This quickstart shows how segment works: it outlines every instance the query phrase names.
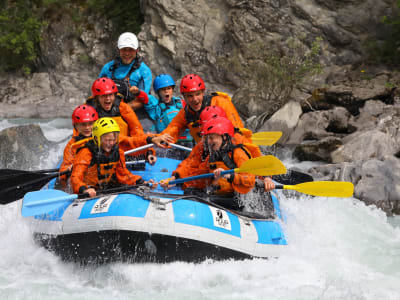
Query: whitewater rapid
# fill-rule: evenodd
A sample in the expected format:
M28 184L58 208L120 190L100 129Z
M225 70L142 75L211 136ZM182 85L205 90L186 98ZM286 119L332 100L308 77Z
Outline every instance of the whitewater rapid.
M310 197L291 191L288 196L282 195L281 204L285 219L283 225L288 245L279 257L267 260L226 261L222 262L206 261L200 264L184 263L154 264L128 264L116 263L100 266L83 267L75 264L62 262L59 258L34 243L29 222L20 216L21 201L0 206L0 299L205 299L400 299L400 230L398 218L387 218L383 212L371 206L367 206L355 199ZM69 136L71 128L67 120L58 119L40 122L46 137L53 141L62 141ZM48 160L39 162L40 168L52 168L59 159L63 142L49 153ZM0 130L15 125L11 120L1 120ZM285 164L292 164L292 161L283 160Z

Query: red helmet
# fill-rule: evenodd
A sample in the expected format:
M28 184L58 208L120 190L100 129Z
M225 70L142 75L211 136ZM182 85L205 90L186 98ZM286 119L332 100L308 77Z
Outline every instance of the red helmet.
M233 137L234 133L234 127L231 121L228 119L224 117L216 117L218 118L213 118L204 123L202 127L202 134L205 135L209 134L214 133L221 135L227 134L231 137Z
M213 118L222 117L226 118L227 117L224 109L218 106L212 105L214 106L208 106L204 108L199 117L200 121L201 125L202 124Z
M118 92L118 90L113 80L110 79L105 77L100 78L96 79L92 86L92 94L93 96L109 94Z
M180 86L180 91L181 93L198 91L201 90L205 90L205 85L201 77L195 74L188 74L182 78Z
M72 119L73 125L80 123L95 121L98 119L98 115L96 111L92 106L88 105L81 105L77 107L73 111L72 115Z

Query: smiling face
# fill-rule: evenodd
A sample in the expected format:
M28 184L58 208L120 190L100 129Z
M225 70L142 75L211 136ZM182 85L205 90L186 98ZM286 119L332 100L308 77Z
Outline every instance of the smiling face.
M119 53L123 64L128 64L132 63L132 61L136 58L137 52L139 50L136 50L132 48L128 47L124 47L124 48L119 49Z
M100 141L100 146L103 151L107 153L110 153L114 145L117 143L119 134L116 132L110 132L101 136Z
M115 93L110 93L112 94L99 95L97 99L98 99L100 106L106 111L112 110L111 109L113 104L115 100Z
M171 86L167 86L169 87L165 87L158 90L158 92L162 101L165 103L169 103L172 99L173 91L173 87Z
M221 135L215 133L211 133L206 136L208 145L209 146L211 151L216 151L220 150L221 147L223 142L223 139Z
M75 128L78 132L79 134L84 136L86 137L90 137L92 134L92 129L94 121L90 121L90 122L77 123L75 124Z
M192 110L197 112L198 111L201 109L203 100L204 92L204 90L198 90L200 91L189 92L183 93L183 96L186 102L190 107Z

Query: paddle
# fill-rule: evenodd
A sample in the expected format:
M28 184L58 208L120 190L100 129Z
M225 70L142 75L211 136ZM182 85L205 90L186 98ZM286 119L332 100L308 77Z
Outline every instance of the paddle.
M183 146L177 144L169 143L170 146L174 148L190 152L191 150L192 152L192 148L187 147Z
M136 148L126 151L123 153L126 155L136 152L150 148L154 146L154 144L149 144Z
M16 185L24 183L24 182L45 177L49 174L45 174L47 173L51 173L58 172L58 169L39 170L29 171L10 169L1 169L0 172L0 187L1 189L9 187L11 185Z
M33 180L27 181L21 184L16 184L10 187L4 188L6 189L1 189L0 194L0 204L8 204L17 200L21 198L29 191L37 190L41 188L50 180L56 177L69 173L69 170L63 172L42 176Z
M330 197L349 197L353 196L354 189L354 185L350 182L328 181L316 181L312 182L303 183L296 185L276 185L274 189L279 189L294 190L306 194L315 196Z
M279 140L282 135L282 132L277 131L279 132L260 132L252 134L251 139L253 144L261 146L270 146L274 144ZM169 145L172 147L182 150L188 151L192 151L192 148L170 143Z
M270 131L272 132L259 132L252 134L251 139L253 144L263 146L270 146L274 144L279 140L282 135L282 132L278 131L274 132Z
M271 176L274 181L276 181L281 184L286 185L294 185L306 182L311 182L313 181L313 177L311 175L294 170L290 169L289 169L286 174L276 175Z
M51 173L58 172L59 169L53 169L35 170L29 171L25 170L7 169L0 169L0 180L8 178L14 176L18 176L22 174L31 174L36 173L40 174L45 173Z
M255 175L264 176L268 176L280 174L284 174L287 172L286 168L281 161L277 158L271 155L267 155L247 160L247 161L242 164L240 168L238 168L222 171L221 174L222 175L234 173L250 173ZM199 179L210 178L214 176L213 172L205 174L178 179L170 181L169 184L177 184Z
M21 212L22 216L26 217L45 214L56 210L70 203L74 200L80 198L85 198L85 201L92 199L99 198L103 195L117 193L129 190L135 189L142 186L148 186L148 184L139 184L141 185L129 186L123 186L104 190L99 193L94 197L88 197L88 194L69 194L65 192L59 190L51 189L47 189L28 193L24 196L23 201Z

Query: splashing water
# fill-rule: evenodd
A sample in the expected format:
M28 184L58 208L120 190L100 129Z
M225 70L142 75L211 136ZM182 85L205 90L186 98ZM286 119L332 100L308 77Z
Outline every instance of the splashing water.
M57 257L34 243L29 220L21 217L20 211L21 205L20 201L0 206L0 294L2 299L186 299L369 299L400 299L400 228L398 219L388 219L384 213L355 199L311 197L291 191L280 192L280 199L286 222L282 224L289 244L278 258L215 262L208 261L198 264L176 262L167 264L128 264L116 263L100 266L83 267L72 263L61 262ZM52 168L61 156L59 149L54 149L45 162L40 162L41 167ZM54 123L49 122L44 126L47 136L62 136L64 131ZM0 121L0 127L4 126L4 121Z

